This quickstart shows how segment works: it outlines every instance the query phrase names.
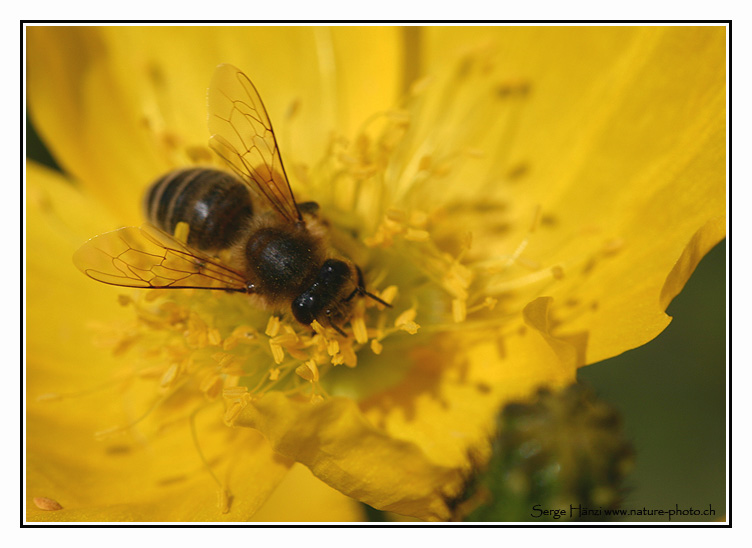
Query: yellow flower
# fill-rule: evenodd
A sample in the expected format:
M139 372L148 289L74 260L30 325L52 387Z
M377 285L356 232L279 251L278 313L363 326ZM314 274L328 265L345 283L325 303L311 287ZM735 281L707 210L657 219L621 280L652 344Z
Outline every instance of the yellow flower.
M85 521L342 520L363 518L349 498L419 519L448 519L446 500L459 490L470 452L484 452L496 412L506 401L574 381L577 368L649 342L669 324L665 310L703 255L725 236L725 28L293 28L69 28L28 28L28 90L32 118L72 183L32 163L27 164L28 314L27 519ZM227 61L251 76L266 103L297 198L317 200L333 225L332 242L365 269L368 289L394 305L392 309L359 299L344 337L316 325L313 331L250 307L242 296L203 292L118 290L89 280L72 267L70 256L89 237L125 225L140 225L138 209L145 186L172 168L213 161L206 146L205 90L214 67ZM282 479L291 470L313 499L293 491Z

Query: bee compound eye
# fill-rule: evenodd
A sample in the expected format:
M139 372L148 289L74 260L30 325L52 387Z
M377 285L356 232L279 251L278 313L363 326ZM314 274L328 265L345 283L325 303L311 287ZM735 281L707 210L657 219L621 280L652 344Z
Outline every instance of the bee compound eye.
M329 283L335 282L342 283L350 277L350 268L345 262L335 259L329 259L324 262L319 274L319 278Z

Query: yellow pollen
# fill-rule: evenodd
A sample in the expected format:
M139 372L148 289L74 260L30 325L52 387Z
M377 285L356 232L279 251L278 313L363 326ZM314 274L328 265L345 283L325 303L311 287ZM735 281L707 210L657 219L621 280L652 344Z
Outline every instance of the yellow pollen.
M394 322L394 326L411 334L416 334L420 326L414 320L418 312L413 308L411 308L401 313Z
M327 340L327 351L328 355L333 356L334 356L339 352L340 348L338 340L334 339L329 339L331 340Z
M281 364L284 358L284 351L282 347L270 340L269 343L273 358L276 364Z
M388 304L392 304L396 298L398 293L398 286L392 285L386 288L381 292L379 294L380 299L388 303ZM380 309L383 310L385 307L379 304Z
M343 347L339 355L342 356L343 363L348 367L352 368L357 365L357 355L351 345L346 345L348 346Z
M242 376L245 372L243 367L244 363L244 358L230 354L225 354L218 360L218 364L224 374L236 376ZM223 353L217 353L221 355Z
M220 331L215 328L210 328L207 333L208 344L215 346L218 345L222 342Z
M198 349L206 347L209 343L209 329L206 324L197 313L191 311L188 320L188 328L184 334L185 340L189 347Z
M256 330L249 326L238 326L233 331L223 342L223 350L231 350L239 344L250 345L257 339Z
M429 216L426 212L418 210L413 210L410 214L409 224L413 227L420 229L424 229L427 225Z
M414 320L417 314L417 310L415 308L411 308L404 311L396 318L394 323L395 327L400 327L400 325L404 324L410 321Z
M390 208L385 215L386 220L388 220L400 225L406 225L408 217L406 213L400 209L394 208Z
M311 327L314 331L314 332L323 337L325 337L326 333L326 331L324 327L316 320L315 320L311 323Z
M238 401L242 401L248 393L248 388L244 386L236 386L238 387L223 388L222 393L223 397L234 402Z
M466 301L459 299L452 299L452 313L453 319L455 323L459 323L463 322L466 318L467 312Z
M179 242L183 244L187 244L190 230L189 224L185 222L178 222L174 230L174 236Z
M199 389L203 392L207 399L212 400L218 397L223 387L223 380L219 375L211 374L204 378L199 387Z
M383 345L376 339L372 339L371 342L371 349L375 355L380 355L383 349Z
M353 318L351 324L355 338L358 343L363 344L368 341L368 336L367 329L364 316L363 317L362 313Z
M223 418L226 424L231 425L240 413L248 404L253 398L246 387L235 387L231 388L225 388L222 393L227 403L227 408Z
M271 339L272 343L282 346L291 346L296 344L299 342L299 338L297 334L292 330L288 331L286 328L285 333L276 336Z
M34 497L33 501L36 507L42 510L49 511L57 511L63 509L62 505L55 500L50 498L44 497Z
M319 378L319 371L317 366L315 360L309 360L296 368L296 373L302 378L310 382L318 382Z
M420 325L413 321L409 321L398 326L401 330L408 332L410 334L416 334L418 330L420 327Z
M222 390L229 389L233 389L239 387L240 376L226 376L224 383L224 389ZM245 386L241 388L246 388Z
M275 337L278 333L280 329L280 318L276 316L270 316L265 332L266 335L270 337Z
M167 388L171 386L177 377L179 368L178 364L173 363L167 370L162 377L160 383L160 388Z
M404 236L406 240L417 242L425 242L430 240L430 234L426 230L422 230L413 228L408 228Z
M239 402L236 402L229 406L224 415L223 419L225 423L231 426L233 425L234 421L239 415L245 406Z
M456 267L462 266L455 263L443 278L442 283L447 291L456 298L466 300L468 296L467 289L469 285L469 280L464 276L465 272Z
M280 370L277 366L269 371L269 380L274 381L275 381L279 378L280 372Z

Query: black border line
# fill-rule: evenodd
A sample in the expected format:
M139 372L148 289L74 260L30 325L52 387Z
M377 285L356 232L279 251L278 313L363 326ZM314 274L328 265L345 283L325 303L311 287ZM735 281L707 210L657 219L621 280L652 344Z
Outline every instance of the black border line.
M26 25L41 24L141 24L145 25L170 24L186 26L201 24L234 24L238 25L271 24L303 25L308 24L349 24L358 23L370 26L382 24L399 25L421 25L442 24L450 26L460 26L470 24L486 24L490 26L502 26L506 24L531 24L543 26L552 26L557 24L590 26L600 24L613 24L618 26L675 24L727 25L727 76L728 80L727 125L728 130L727 149L729 172L727 185L728 203L731 204L732 128L732 20L695 20L687 19L665 20L642 20L638 19L620 20L607 19L599 20L536 20L532 19L514 20L365 20L361 19L321 20L310 19L298 20L273 19L252 21L221 20L89 20L33 19L20 21L20 100L21 152L20 165L22 192L24 183L23 177L25 161L23 150L25 139L25 114L23 108L24 74L24 34ZM265 528L309 528L313 529L332 528L483 528L585 528L662 529L731 528L732 484L732 392L729 388L727 407L729 411L728 428L728 505L726 511L727 523L715 525L713 521L705 524L622 522L594 523L494 523L430 522L410 523L386 522L334 523L330 524L312 523L255 523L251 522L183 523L163 523L153 524L148 522L83 524L72 522L25 522L25 501L20 501L20 528ZM20 482L20 498L23 498L25 464L23 419L25 411L25 397L22 374L20 388L20 461L21 465ZM731 233L727 231L727 248L729 295L731 279ZM25 223L25 207L21 202L21 243L22 255L25 260L23 244L23 227ZM728 386L731 387L732 371L729 356ZM729 350L731 346L730 321L727 320ZM21 268L21 295L24 287L23 262ZM731 212L727 207L727 225L731 227ZM727 313L731 317L731 299L729 298ZM23 373L23 347L21 368ZM23 318L23 302L20 312Z

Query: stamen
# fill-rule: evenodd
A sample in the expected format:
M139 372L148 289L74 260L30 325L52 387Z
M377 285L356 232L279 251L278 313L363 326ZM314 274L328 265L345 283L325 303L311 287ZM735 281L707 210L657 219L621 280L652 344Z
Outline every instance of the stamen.
M339 353L340 348L339 343L337 339L329 339L325 342L327 342L327 352L330 356L334 356Z
M167 368L160 382L160 388L165 389L169 388L173 383L177 377L179 368L178 364L174 363Z
M370 346L373 353L377 355L381 354L381 353L383 349L383 345L375 338L371 340L371 344Z
M368 341L367 327L366 326L363 305L356 307L355 315L351 322L351 324L355 338L358 343L363 344Z
M223 419L225 423L229 426L233 426L235 420L246 406L239 402L235 402L228 407L224 415Z
M430 240L430 234L425 230L421 230L412 228L408 228L403 237L407 240L417 242L425 242Z
M273 358L276 364L281 364L284 359L284 351L280 345L270 340L269 343Z
M231 495L215 474L212 468L201 449L198 439L195 422L195 417L202 407L199 407L190 415L189 420L190 428L195 448L205 468L212 478L218 487L218 507L223 514L229 512L229 506L231 498Z
M411 334L416 334L420 326L413 320L416 316L417 312L414 308L412 308L405 311L395 320L394 325L398 328Z
M270 316L266 327L265 334L270 337L274 337L278 334L280 327L280 318L276 316Z
M249 326L242 325L235 328L230 336L227 337L223 342L223 350L228 351L233 349L240 344L246 345L247 346L253 343L257 340L257 335L256 330Z
M217 399L222 389L223 381L219 375L213 373L206 376L199 386L199 390L204 393L205 397L209 400Z
M317 366L315 360L310 360L296 368L296 373L302 378L313 383L318 382L319 380L319 371Z
M357 355L354 350L350 343L342 348L340 354L342 361L346 366L351 368L356 367L357 363Z
M386 288L378 294L381 300L389 304L393 304L398 294L398 286L392 285ZM384 310L386 308L382 305L378 305L380 310Z

